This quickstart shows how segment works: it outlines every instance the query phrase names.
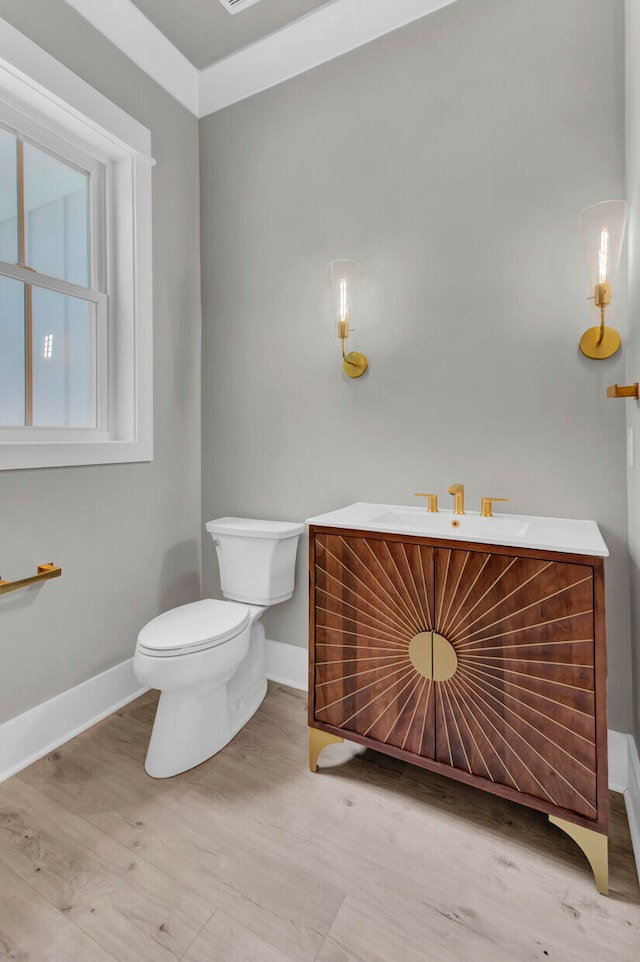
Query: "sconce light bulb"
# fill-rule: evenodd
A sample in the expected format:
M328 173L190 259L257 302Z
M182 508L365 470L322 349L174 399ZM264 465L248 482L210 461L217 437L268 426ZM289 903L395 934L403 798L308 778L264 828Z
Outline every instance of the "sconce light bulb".
M600 240L600 244L598 256L599 276L599 283L606 283L609 267L609 231L605 226L601 231Z
M339 294L340 300L339 317L341 322L345 322L349 320L348 297L348 288L346 279L342 278L339 283Z

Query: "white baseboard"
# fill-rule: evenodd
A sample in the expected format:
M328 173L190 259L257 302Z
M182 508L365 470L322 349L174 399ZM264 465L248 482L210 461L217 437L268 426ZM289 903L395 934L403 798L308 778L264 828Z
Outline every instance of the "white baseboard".
M640 882L640 759L636 742L632 735L626 735L628 750L627 786L624 792L624 796L638 876Z
M303 691L308 690L308 652L306 647L299 647L266 639L266 670L268 679Z
M629 740L632 736L612 730L608 730L608 774L609 790L624 793L629 785Z
M0 783L137 697L146 690L134 677L132 667L133 659L129 659L11 719L0 725Z

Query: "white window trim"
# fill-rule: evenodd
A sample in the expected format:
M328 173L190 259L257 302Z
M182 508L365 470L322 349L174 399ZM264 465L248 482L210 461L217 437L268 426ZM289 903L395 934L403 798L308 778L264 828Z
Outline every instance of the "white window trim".
M110 314L118 319L109 334L114 340L110 354L110 440L87 440L81 431L65 430L63 439L42 441L42 430L21 441L0 441L0 470L153 460L153 357L152 344L151 167L151 132L0 18L0 100L13 111L109 166L114 188L110 197L115 235L109 238L109 255L114 259L115 275L119 280L117 290L110 291Z

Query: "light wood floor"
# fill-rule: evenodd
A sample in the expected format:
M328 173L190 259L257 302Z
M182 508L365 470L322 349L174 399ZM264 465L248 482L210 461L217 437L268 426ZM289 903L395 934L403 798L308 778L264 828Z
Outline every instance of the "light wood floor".
M315 776L306 769L306 699L299 693L274 685L257 715L226 749L191 773L158 782L145 775L143 762L155 707L155 696L149 693L0 786L0 958L34 962L309 962L524 962L531 960L639 962L640 956L640 895L621 796L612 795L611 898L598 896L587 863L572 841L539 814L374 753L354 754L355 746L329 746L320 757L321 770Z

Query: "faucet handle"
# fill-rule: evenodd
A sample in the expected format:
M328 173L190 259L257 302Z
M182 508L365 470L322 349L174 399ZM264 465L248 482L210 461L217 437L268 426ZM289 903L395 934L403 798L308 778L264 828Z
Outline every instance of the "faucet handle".
M414 496L420 497L424 497L428 499L428 511L432 513L437 513L439 509L438 508L438 495L430 493L415 493Z
M493 498L483 497L481 500L481 517L493 517L492 504L496 502L506 502L510 500L507 498Z

